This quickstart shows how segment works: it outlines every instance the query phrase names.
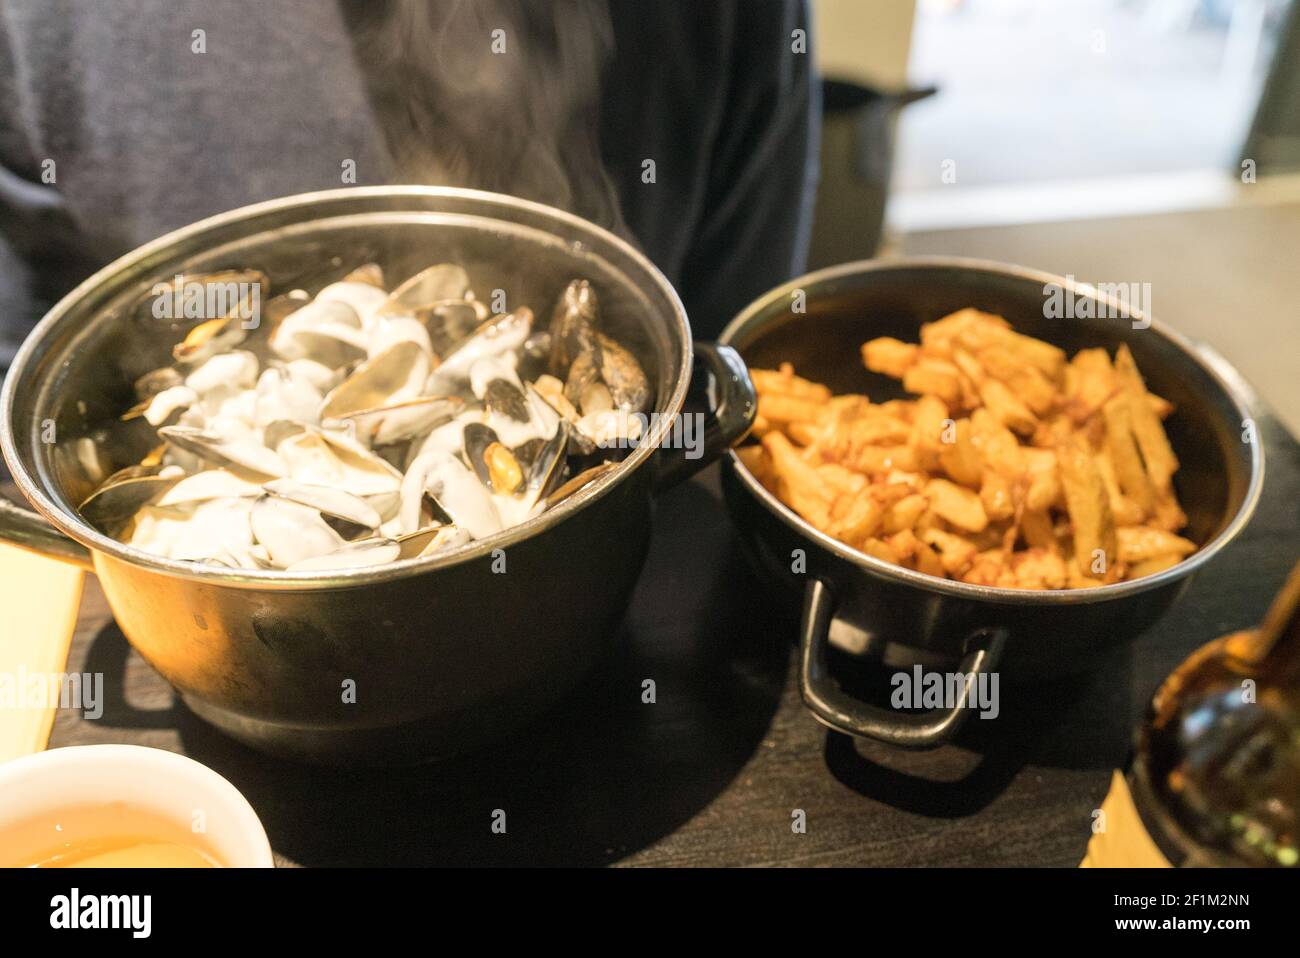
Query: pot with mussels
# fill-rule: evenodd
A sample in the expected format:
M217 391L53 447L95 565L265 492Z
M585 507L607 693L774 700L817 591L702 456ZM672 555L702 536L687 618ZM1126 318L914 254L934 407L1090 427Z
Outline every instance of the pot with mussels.
M172 233L114 262L57 303L24 344L3 387L3 452L20 490L41 515L4 504L0 534L9 541L95 570L123 634L203 718L257 749L324 764L407 762L454 754L501 735L555 703L608 651L647 551L653 494L715 458L747 431L755 411L752 385L734 351L691 341L686 316L671 286L640 252L612 234L561 211L500 195L444 188L378 187L300 195L232 211ZM709 411L690 417L682 412L695 360L710 373Z

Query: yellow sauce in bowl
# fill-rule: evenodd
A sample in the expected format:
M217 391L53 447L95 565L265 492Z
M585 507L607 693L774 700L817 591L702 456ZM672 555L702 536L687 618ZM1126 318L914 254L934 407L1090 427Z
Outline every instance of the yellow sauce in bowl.
M120 803L70 806L7 828L0 835L0 866L10 867L77 868L121 867L201 868L222 867L222 863L211 849L202 828L202 810L194 809L192 823L184 824L150 811Z

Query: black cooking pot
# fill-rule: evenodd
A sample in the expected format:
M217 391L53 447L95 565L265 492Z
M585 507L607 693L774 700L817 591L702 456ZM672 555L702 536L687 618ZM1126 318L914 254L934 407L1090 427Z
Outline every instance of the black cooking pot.
M731 451L723 466L724 495L749 553L767 579L802 600L801 692L813 715L831 728L904 746L935 746L951 737L971 710L965 693L953 706L922 713L896 711L858 701L842 691L827 672L827 648L831 642L892 668L966 673L968 693L981 674L996 671L1010 681L1050 678L1088 670L1106 648L1131 641L1160 616L1201 569L1244 527L1256 505L1264 475L1263 447L1251 428L1251 390L1221 356L1083 284L1023 268L973 260L931 258L844 264L807 275L768 293L747 307L725 330L720 341L737 348L752 368L773 368L788 360L800 375L829 385L834 393L866 393L875 401L905 396L897 381L866 372L860 361L860 344L880 335L916 342L920 326L966 306L1005 316L1020 332L1052 342L1072 354L1081 348L1129 346L1151 390L1173 402L1177 410L1164 424L1181 465L1174 484L1189 519L1185 536L1198 543L1198 551L1172 568L1150 576L1091 589L1034 591L987 587L937 578L868 556L818 531L766 490ZM1093 307L1074 311L1101 318L1054 319L1046 317L1045 298L1055 290Z
M40 516L0 501L0 539L87 567L97 574L115 617L128 640L180 693L193 711L241 741L279 755L326 763L410 762L461 752L511 731L571 690L612 643L648 548L653 494L709 462L748 430L754 411L753 386L731 349L692 343L684 309L669 283L641 253L610 233L567 213L509 196L448 188L395 186L348 189L289 197L222 214L160 238L114 262L73 290L36 327L15 359L3 390L3 452L17 485ZM377 261L389 276L402 277L442 260L462 264L484 289L502 287L512 303L533 304L544 314L570 279L588 279L598 291L607 332L636 353L654 389L653 413L645 439L614 469L542 515L490 537L420 559L333 572L232 569L159 557L106 536L81 518L76 506L106 476L144 454L119 414L131 405L135 378L170 362L170 349L185 330L166 327L137 308L154 285L176 276L238 267L259 269L270 278L273 294L356 264ZM697 433L674 430L697 357L712 374L716 404ZM670 448L675 435L703 438Z

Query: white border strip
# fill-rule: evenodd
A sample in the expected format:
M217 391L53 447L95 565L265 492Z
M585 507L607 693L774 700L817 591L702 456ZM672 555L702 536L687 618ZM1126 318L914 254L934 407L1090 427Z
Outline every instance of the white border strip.
M1249 184L1217 168L1181 172L1037 183L972 187L949 186L893 195L888 203L887 218L889 228L903 233L1036 223L1300 202L1300 174L1274 175Z

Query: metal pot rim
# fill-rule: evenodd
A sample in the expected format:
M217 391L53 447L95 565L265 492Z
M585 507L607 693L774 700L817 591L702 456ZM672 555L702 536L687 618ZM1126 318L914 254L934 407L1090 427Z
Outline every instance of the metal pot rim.
M1202 567L1236 536L1251 518L1261 494L1265 469L1262 441L1250 443L1250 480L1239 509L1214 538L1190 556L1166 570L1134 580L1081 589L1031 590L983 586L936 577L879 559L851 547L818 530L770 493L746 468L733 447L727 451L728 463L750 494L790 528L814 544L859 568L864 574L962 599L1009 605L1080 605L1122 598L1170 584ZM1044 271L996 261L954 256L920 256L886 260L865 260L836 265L798 277L766 293L746 306L725 328L717 341L740 350L734 339L745 333L756 333L776 321L773 315L761 320L758 316L779 300L788 301L792 293L847 276L871 272L902 272L918 269L949 268L996 274L1051 284L1117 308L1121 304L1092 286ZM1127 304L1129 315L1146 319L1150 324L1145 331L1153 331L1168 340L1215 381L1236 408L1242 420L1255 420L1253 391L1236 369L1218 354L1208 355L1183 335Z
M504 194L454 187L404 185L342 188L289 195L223 212L171 231L119 257L83 281L56 303L30 332L15 357L0 393L0 450L22 495L58 530L97 553L164 574L224 586L296 591L308 591L361 586L399 579L472 560L543 533L612 490L646 462L666 437L684 402L692 373L693 353L689 321L678 294L659 269L632 244L609 231L566 211ZM644 272L671 305L682 345L676 358L680 365L673 390L649 433L619 466L549 511L494 535L432 556L355 569L291 573L281 570L233 570L164 558L131 547L104 534L62 508L28 472L17 449L12 423L17 381L39 346L82 297L143 261L203 232L277 211L365 197L441 197L463 199L519 209L560 222L625 255Z

